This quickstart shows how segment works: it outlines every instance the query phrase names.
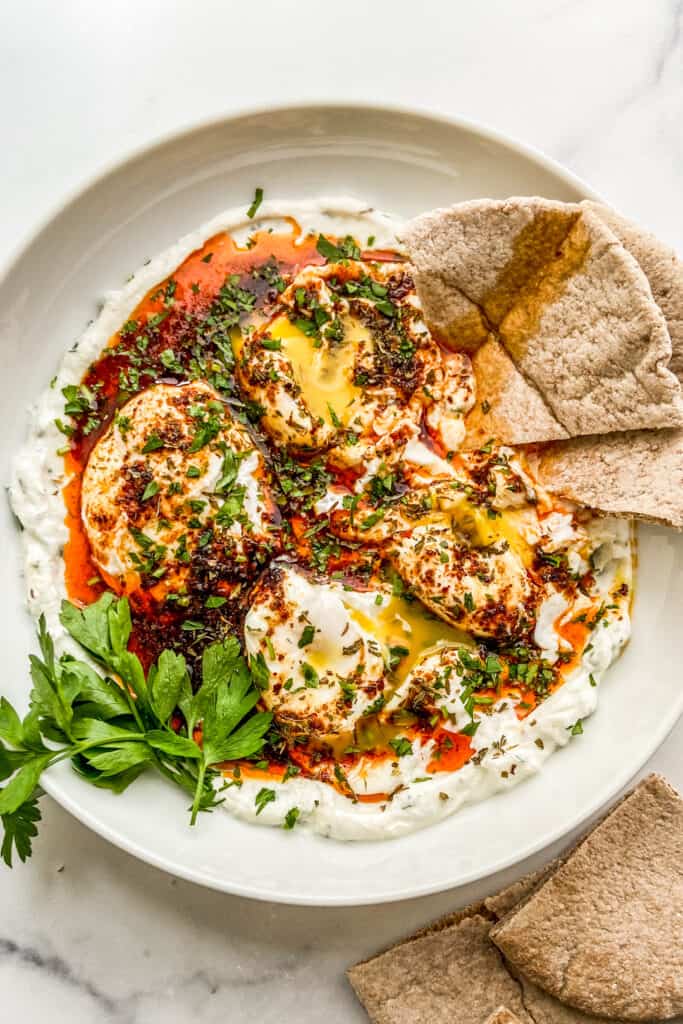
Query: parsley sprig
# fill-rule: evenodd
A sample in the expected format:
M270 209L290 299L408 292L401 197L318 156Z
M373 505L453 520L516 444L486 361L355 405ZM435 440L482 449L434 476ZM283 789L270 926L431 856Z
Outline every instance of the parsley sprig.
M260 695L234 636L208 646L203 653L201 685L193 694L184 656L165 649L146 675L140 661L128 647L132 626L128 602L106 593L95 603L83 609L64 601L60 618L66 630L104 670L104 674L66 652L58 658L43 616L39 622L38 639L41 656L30 655L32 687L29 712L22 720L8 700L0 697L0 782L7 782L0 792L0 819L3 835L0 855L11 868L14 851L22 862L31 854L39 820L40 779L46 768L69 759L76 771L89 783L121 793L145 771L153 768L191 796L191 825L200 811L210 811L221 802L212 783L219 763L253 756L262 748L272 715L253 711Z

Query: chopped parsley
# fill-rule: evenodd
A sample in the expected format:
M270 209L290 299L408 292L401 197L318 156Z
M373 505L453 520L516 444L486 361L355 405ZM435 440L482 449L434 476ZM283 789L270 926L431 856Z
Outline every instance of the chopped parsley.
M292 806L287 812L283 824L283 828L286 830L290 830L294 828L300 816L300 809L296 806Z
M160 436L156 433L152 433L147 439L142 449L142 454L147 454L158 450L164 447L164 442Z
M389 741L389 745L399 757L406 756L413 753L412 743L405 737L394 737Z
M247 211L248 218L253 219L263 200L264 193L262 187L257 187L255 190L254 198Z
M329 263L342 262L346 260L359 260L361 257L360 249L355 241L351 236L346 236L337 246L327 238L321 234L318 237L316 245L317 250Z
M151 480L146 486L142 496L142 502L146 502L158 494L160 487L159 483L155 480Z
M264 787L260 789L255 798L256 814L259 815L267 804L276 800L276 792L270 788Z
M301 649L309 645L313 642L315 634L315 628L308 623L304 628L298 642L298 647Z
M303 662L301 665L301 672L307 688L318 688L319 684L319 676L315 669L308 662Z

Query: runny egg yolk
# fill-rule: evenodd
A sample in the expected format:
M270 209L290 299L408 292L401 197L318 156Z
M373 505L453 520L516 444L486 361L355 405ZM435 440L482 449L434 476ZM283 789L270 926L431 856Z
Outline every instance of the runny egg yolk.
M523 534L524 512L516 510L504 510L491 519L486 509L476 506L463 497L461 501L456 501L444 509L437 507L414 520L413 527L427 525L450 530L454 527L463 534L473 547L486 547L506 542L511 550L517 555L524 566L528 568L534 560L534 553Z
M473 505L468 502L463 510L462 517L458 517L459 524L471 537L476 546L485 547L506 541L510 548L520 559L523 565L528 567L533 563L534 552L523 536L521 514L515 510L505 510L491 519L486 510Z
M274 320L269 329L270 338L281 341L281 351L290 362L295 382L301 389L301 396L312 415L334 425L346 426L361 406L363 390L353 383L355 358L361 343L369 341L369 331L358 321L350 316L343 319L344 338L338 342L326 339L316 347L314 338L309 337L285 316L280 316Z
M380 645L388 650L392 648L401 648L408 652L401 656L394 673L397 687L420 660L440 646L451 644L471 644L471 640L465 632L435 617L418 601L409 601L402 597L383 594L382 601L371 613L347 605L350 618L365 632L370 634Z

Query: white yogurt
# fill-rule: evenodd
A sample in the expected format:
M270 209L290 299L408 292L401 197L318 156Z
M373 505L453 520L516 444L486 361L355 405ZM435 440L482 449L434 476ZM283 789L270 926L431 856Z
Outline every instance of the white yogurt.
M434 744L414 742L413 753L386 764L387 789L402 785L387 803L355 803L322 782L295 777L284 783L268 782L276 797L256 815L255 797L264 782L246 778L223 789L224 807L236 816L252 822L280 826L291 809L297 807L300 823L326 836L349 840L384 839L402 835L448 817L465 804L488 798L538 771L553 751L569 742L574 724L594 712L597 703L600 678L629 638L630 626L626 611L619 617L608 615L593 632L591 646L563 686L525 719L518 720L512 707L497 708L494 715L479 714L480 725L472 741L477 756L456 772L426 773ZM324 198L309 202L263 202L254 221L247 218L243 207L226 211L176 243L133 275L121 289L108 296L98 317L64 358L55 379L31 411L28 440L15 459L9 498L22 525L28 607L36 619L43 612L58 651L68 650L85 657L59 623L59 608L65 593L63 551L67 536L62 488L66 482L62 458L56 454L64 440L53 422L63 411L62 387L77 382L145 294L213 234L228 230L242 241L257 229L290 230L283 217L295 216L305 233L310 229L337 234L374 235L377 247L393 246L397 221L350 198ZM630 552L628 524L602 518L589 524L587 530L601 546L595 567L600 571L599 588L606 593L618 571L630 583ZM452 468L413 440L406 454L415 465L438 476L451 476ZM539 617L536 641L553 656L552 621L565 610L557 602ZM568 523L561 519L549 525L558 543L567 538ZM364 786L358 771L349 779L359 793ZM330 496L322 501L320 511L336 506ZM247 473L246 461L239 472Z

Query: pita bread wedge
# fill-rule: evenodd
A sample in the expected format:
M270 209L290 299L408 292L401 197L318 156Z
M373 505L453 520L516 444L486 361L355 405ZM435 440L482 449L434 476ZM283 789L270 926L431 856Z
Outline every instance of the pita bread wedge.
M477 401L465 419L466 431L463 448L472 449L481 447L491 438L505 439L507 444L526 444L542 440L547 441L568 438L568 433L555 418L536 389L529 385L499 342L490 336L471 357L475 380Z
M547 448L538 462L540 481L550 491L609 514L643 519L683 529L683 430L629 432L576 439ZM654 298L664 313L672 342L671 370L683 379L683 265L674 252L651 235L602 204L586 201L580 205L590 209L605 222L638 261L648 277Z
M654 236L607 206L591 201L583 201L580 206L591 211L601 219L635 258L648 279L653 297L664 315L672 342L672 357L668 367L679 379L683 378L683 263L674 251Z
M491 329L499 324L512 307L521 288L536 279L556 253L580 214L579 206L533 197L501 201L475 200L422 215L409 223L400 234L415 270L416 284L427 320L440 336L461 348L473 350L486 340Z
M350 981L374 1024L436 1024L441 1021L457 1020L459 1024L480 1024L501 1005L508 1006L523 1024L534 1024L522 1005L520 987L507 971L500 955L488 938L492 920L477 913L454 924L403 943L387 952L354 967L347 973Z
M576 438L550 446L531 460L537 479L546 489L592 509L619 516L634 517L683 529L683 430L635 431L597 437Z
M493 896L444 916L383 953L353 967L348 972L349 981L375 1024L395 1024L399 1022L436 1022L448 1018L440 1016L447 1012L461 1024L479 1024L502 1004L521 1010L519 985L512 980L487 936L492 923L531 891L553 869L554 863L529 874ZM431 979L423 971L438 971L446 956L453 956L452 972L455 980L448 991L433 994L430 989ZM469 985L470 969L474 971L476 987L459 1002L458 992ZM481 981L490 974L493 980L491 996L482 997ZM411 982L406 979L404 963L411 963ZM522 1024L530 1024L531 1018L523 1013L518 1017ZM472 962L468 958L467 949L472 949ZM463 928L464 922L474 922ZM504 998L512 992L510 1000Z
M661 776L649 776L586 837L544 883L491 929L491 936L515 971L556 999L587 1014L628 1021L667 1020L683 1013L683 801Z
M393 979L393 954L401 947L410 946L410 955L415 961L417 974L421 969L420 964L434 955L434 947L415 945L416 941L455 928L468 918L476 917L487 921L489 929L522 901L526 900L557 868L562 861L554 860L538 871L531 873L483 901L442 917L384 953L350 969L347 976L375 1024L391 1024L395 1021L427 1021L431 1024L442 1024L442 1004L433 1005L428 995L426 1008L432 1015L419 1018L410 1015L413 1010L403 1007ZM529 1016L535 1024L599 1024L598 1019L572 1007L566 1006L538 987L502 960L495 961L495 975L497 988L507 985L504 972L517 984L527 1016L515 1016L515 1021L525 1024ZM445 1018L467 1023L478 1011L475 1006L471 1017L461 1017L459 1006L455 1017ZM471 931L458 933L462 939L470 939ZM388 964L386 985L383 979L383 971ZM487 1009L481 1011L480 1020L486 1017ZM469 967L464 972L467 978ZM488 955L484 963L489 964Z
M449 342L475 351L487 342L502 345L510 359L503 369L501 356L495 361L499 373L483 399L496 414L499 440L518 444L514 427L522 419L511 403L511 394L523 394L526 406L530 389L538 392L545 415L529 422L527 434L547 441L553 428L557 437L607 433L629 429L669 427L683 424L683 406L680 384L668 367L672 350L666 322L639 264L602 220L591 209L532 197L502 201L478 200L416 218L402 234L415 271L416 283L428 322Z
M520 1019L505 1007L499 1007L494 1013L487 1018L485 1024L521 1024Z

